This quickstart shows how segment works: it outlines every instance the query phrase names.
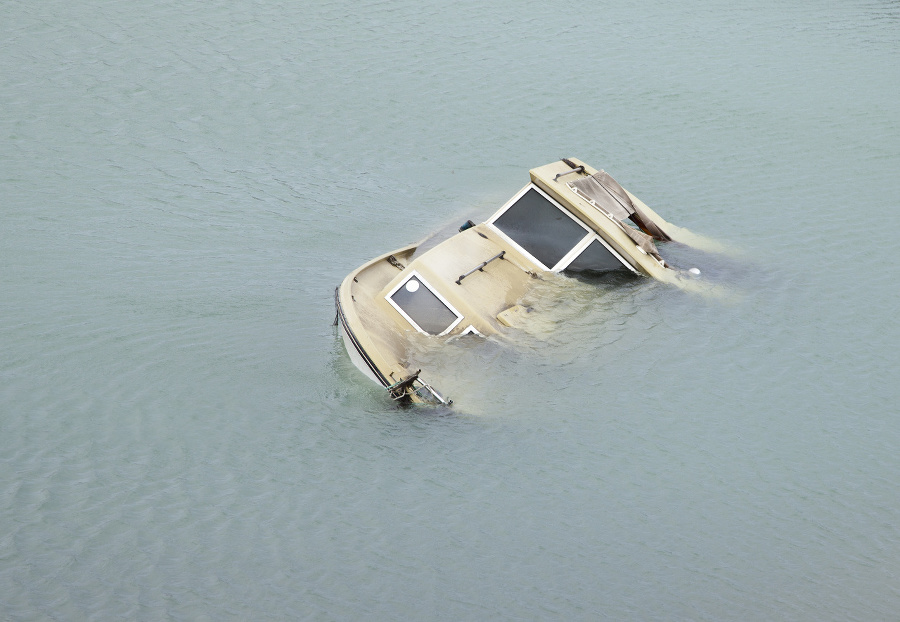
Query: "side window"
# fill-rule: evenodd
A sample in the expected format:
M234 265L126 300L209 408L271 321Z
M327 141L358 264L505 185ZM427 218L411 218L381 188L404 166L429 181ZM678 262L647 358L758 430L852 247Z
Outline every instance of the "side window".
M492 221L493 225L550 270L583 239L589 234L588 230L572 217L558 207L532 186L514 203L498 217Z
M615 256L606 246L602 244L599 240L595 239L566 268L567 271L608 271L627 268L622 261Z
M417 329L428 334L439 335L451 329L462 320L462 315L439 297L417 273L413 272L411 276L387 296L387 300Z

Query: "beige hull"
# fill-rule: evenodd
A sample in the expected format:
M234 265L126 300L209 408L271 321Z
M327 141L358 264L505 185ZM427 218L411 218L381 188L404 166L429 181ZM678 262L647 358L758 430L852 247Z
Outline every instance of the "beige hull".
M625 269L668 282L678 281L678 275L661 261L653 246L634 241L642 235L626 229L627 225L578 192L568 182L594 175L598 171L575 159L551 163L530 171L531 182L486 222L468 228L418 255L416 244L374 258L348 275L336 291L336 304L343 340L352 361L369 379L386 389L394 398L413 402L450 403L427 383L428 372L420 373L408 360L410 336L420 332L441 340L463 334L492 335L520 322L527 311L517 304L532 286L534 280L577 263L590 246L608 254L608 260ZM545 210L559 210L554 218L576 233L576 244L562 255L542 260L540 245L530 247L508 223L527 200ZM660 227L677 235L682 231L661 219L629 193L631 199L658 220Z

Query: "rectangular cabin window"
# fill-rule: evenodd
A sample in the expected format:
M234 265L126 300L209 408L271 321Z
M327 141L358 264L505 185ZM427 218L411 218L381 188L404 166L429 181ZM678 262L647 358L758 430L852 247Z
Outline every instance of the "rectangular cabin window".
M457 311L429 286L417 272L413 271L409 278L404 281L387 296L387 299L418 331L433 335L440 335L446 333L458 324L464 318Z
M516 200L490 223L528 253L547 269L551 270L581 241L591 232L586 227L534 186L530 184Z
M627 268L624 263L609 249L598 239L594 239L566 268L567 271L609 271L623 269Z

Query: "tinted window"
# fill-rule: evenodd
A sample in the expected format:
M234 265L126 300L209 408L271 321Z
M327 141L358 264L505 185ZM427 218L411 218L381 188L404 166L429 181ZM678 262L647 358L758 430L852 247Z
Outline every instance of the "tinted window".
M550 202L532 187L514 204L493 222L494 225L547 267L552 268L581 240L589 233L574 220Z
M436 335L441 333L457 321L458 316L450 309L416 277L412 277L392 295L391 299L425 332Z
M588 270L597 271L607 271L621 269L625 268L622 262L611 253L601 242L594 240L588 246L578 257L569 264L566 270L575 271L584 271Z

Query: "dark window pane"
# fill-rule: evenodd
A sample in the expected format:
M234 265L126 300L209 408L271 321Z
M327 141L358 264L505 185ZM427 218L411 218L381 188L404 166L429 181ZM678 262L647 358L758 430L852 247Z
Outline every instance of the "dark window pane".
M452 311L436 296L416 278L412 277L390 297L423 331L432 334L440 334L457 320L457 315Z
M579 242L587 235L587 231L575 221L549 201L532 187L492 224L499 229L550 269Z
M625 268L622 262L611 253L601 242L594 240L576 259L569 264L566 270L573 271L607 271L621 269Z

